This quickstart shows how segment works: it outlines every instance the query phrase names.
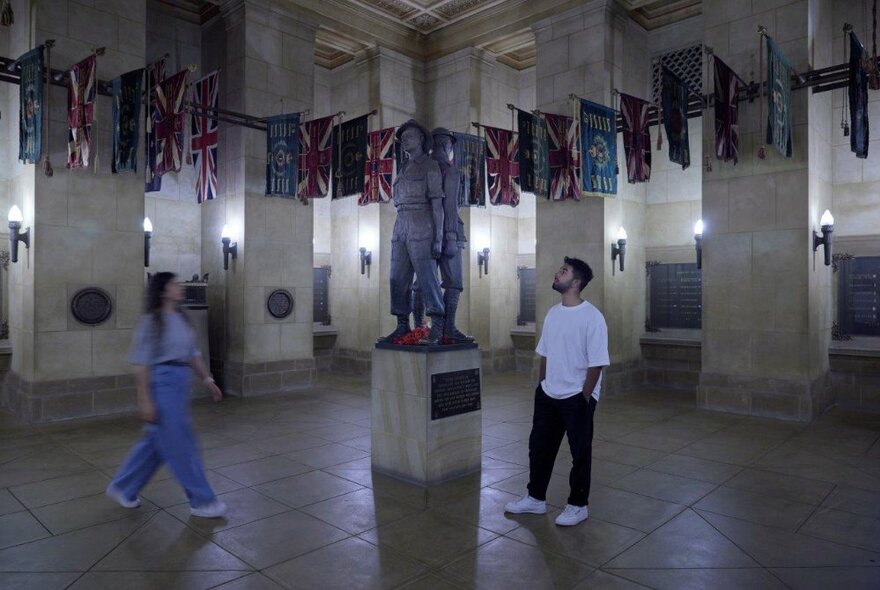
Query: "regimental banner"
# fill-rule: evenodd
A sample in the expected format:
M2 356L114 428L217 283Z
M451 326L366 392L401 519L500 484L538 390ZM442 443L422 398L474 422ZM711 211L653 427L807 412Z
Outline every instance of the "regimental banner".
M367 157L367 145L369 122L369 115L365 115L345 122L340 125L334 126L335 141L339 142L337 146L333 151L334 188L333 198L340 198L353 195L360 197L364 190L364 163Z
M196 187L197 199L199 203L216 198L218 190L217 165L219 134L218 136L219 125L217 120L208 116L204 109L218 109L219 81L219 71L214 71L195 83L194 90L195 102L201 106L201 113L192 115L191 140L191 149L193 157L193 164L196 169Z
M296 198L298 176L299 146L298 130L299 126L299 113L294 113L272 117L267 120L267 173L266 194L291 198Z
M577 122L571 117L553 114L545 114L548 133L548 156L550 172L550 183L549 192L551 200L560 201L570 198L576 200L580 200L581 191L580 172L580 154L578 146L579 140L577 129Z
M69 72L68 93L68 152L67 167L72 169L88 167L89 163L92 141L92 125L94 121L97 85L96 68L97 59L94 54L73 66Z
M790 158L792 154L792 134L790 88L792 73L791 66L781 49L770 36L766 36L768 56L767 61L768 114L766 136L766 143L771 144L784 156Z
M486 207L485 177L486 141L481 137L465 133L453 132L455 138L454 151L454 161L460 172L459 207Z
M182 70L157 85L156 90L156 110L154 132L157 148L155 164L155 173L160 176L170 171L179 172L182 166L186 117L184 103L189 70Z
M395 130L394 127L368 133L367 153L364 171L364 190L358 202L359 205L366 205L372 203L386 203L391 201L392 195L392 187L394 172L394 162Z
M738 109L737 96L739 89L739 82L735 73L720 58L714 57L715 126L715 147L716 157L721 161L733 160L735 166L738 161Z
M333 144L333 127L332 123L335 116L330 116L299 124L299 159L297 197L302 199L327 197L329 190Z
M850 105L851 128L852 130L850 138L851 148L858 158L867 158L869 146L869 128L867 98L867 74L862 65L867 59L864 48L854 33L850 31L850 49L848 94Z
M547 147L548 143L546 122L540 117L530 112L517 109L520 184L522 191L532 193L538 196L549 197L549 168L547 156Z
M19 160L26 164L37 162L41 156L44 72L43 53L43 45L25 53L19 58L20 72L20 129Z
M663 113L663 122L669 146L668 151L670 161L680 164L684 171L690 164L690 156L687 115L689 91L687 85L669 69L664 67L662 71L662 91L661 98Z
M111 167L113 173L129 170L136 172L137 168L137 157L140 123L140 112L142 101L142 90L144 69L138 69L113 79L111 83L112 89L113 152L112 156Z
M156 173L156 163L159 146L155 134L154 129L159 112L156 106L158 85L165 80L165 58L161 58L152 64L148 64L145 69L146 83L145 134L145 156L146 160L145 171L145 192L156 192L161 190L161 176Z
M623 122L623 135L629 183L647 182L650 178L651 168L651 141L648 129L648 118L651 105L647 101L625 94L621 93L621 114Z
M609 107L580 99L580 118L582 165L582 188L585 194L592 196L617 195L617 146L616 111Z
M519 204L521 197L518 137L509 130L485 126L487 152L486 162L489 198L490 203L497 206L504 205L515 207Z

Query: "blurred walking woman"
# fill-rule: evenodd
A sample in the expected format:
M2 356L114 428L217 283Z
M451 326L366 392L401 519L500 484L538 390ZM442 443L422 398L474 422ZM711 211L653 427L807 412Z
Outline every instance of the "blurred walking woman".
M150 282L147 295L147 311L135 329L129 361L135 366L138 406L145 423L143 436L135 445L106 490L108 496L127 509L140 506L138 494L162 464L167 462L172 473L184 489L189 499L192 515L207 518L217 518L224 514L226 507L216 496L205 476L190 418L189 401L190 370L194 370L210 391L215 402L222 400L222 393L207 370L195 341L195 333L188 319L180 308L183 291L172 272L156 273Z

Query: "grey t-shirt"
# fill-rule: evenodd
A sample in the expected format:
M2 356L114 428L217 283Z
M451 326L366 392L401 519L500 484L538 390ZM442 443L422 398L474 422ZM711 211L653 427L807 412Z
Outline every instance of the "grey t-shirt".
M143 315L134 331L131 349L129 356L129 362L136 365L153 365L171 361L188 362L194 357L202 356L196 344L194 331L180 313L166 313L163 316L164 325L161 343L157 342L155 333L156 329L152 315L148 314Z

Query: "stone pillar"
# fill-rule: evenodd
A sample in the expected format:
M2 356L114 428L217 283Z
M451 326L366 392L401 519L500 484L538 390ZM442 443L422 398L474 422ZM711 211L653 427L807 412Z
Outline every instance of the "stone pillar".
M38 422L103 414L134 407L135 393L127 358L132 329L142 310L143 292L143 175L131 173L111 174L111 99L98 95L92 148L97 168L66 170L67 148L66 88L54 86L45 89L43 103L51 92L50 135L44 133L43 150L50 155L54 176L45 177L40 166L11 162L5 173L10 194L9 204L17 204L24 213L24 227L30 227L31 248L19 247L19 261L9 266L10 330L13 358L6 389L6 404L24 420ZM51 56L53 68L64 69L86 57L95 47L106 46L106 55L98 57L97 76L104 81L144 65L145 1L139 0L93 7L63 0L32 2L32 20L25 11L10 30L8 50L13 57L48 39L57 40ZM71 314L71 300L82 288L97 288L110 299L110 314L98 325L85 325ZM12 100L17 104L17 86Z
M566 255L581 258L591 266L595 277L581 295L604 312L609 331L609 347L612 363L602 379L605 392L610 393L626 387L639 376L640 353L638 339L644 324L644 250L645 184L627 184L622 134L618 134L618 196L608 199L589 197L576 201L553 202L539 198L536 207L536 261L537 275L536 330L539 338L546 311L560 300L558 294L550 289L554 275ZM572 93L598 103L611 105L613 88L644 97L647 93L647 62L644 58L645 32L629 20L616 3L605 0L594 0L579 7L534 24L537 56L536 68L537 108L543 112L573 115L574 107L568 96ZM628 233L625 271L612 270L611 245L621 224Z
M310 385L315 373L312 349L312 247L313 209L296 200L265 196L266 134L262 131L226 124L221 128L221 193L217 199L202 206L203 262L211 274L209 300L211 307L213 370L223 376L223 386L229 394L246 396L285 391ZM314 68L313 60L316 25L296 19L279 4L265 0L229 0L221 8L225 29L226 64L221 85L221 107L260 117L312 109ZM268 295L280 288L294 297L294 311L286 318L276 319L267 310ZM227 224L238 247L237 259L229 261L229 269L224 272L220 238L222 225Z
M828 347L831 323L831 268L823 265L821 252L812 252L812 230L818 230L820 215L831 203L831 115L830 93L814 95L808 90L792 91L793 135L793 158L785 158L768 145L764 161L756 157L761 140L758 102L740 104L739 130L740 156L738 165L717 163L703 177L703 215L706 225L703 243L703 299L702 366L697 401L699 407L809 422L829 404ZM704 42L714 48L716 54L746 79L758 75L758 25L765 25L798 72L831 65L831 13L829 0L804 0L777 7L777 3L736 3L708 0L703 9ZM713 146L714 124L703 125L704 141Z

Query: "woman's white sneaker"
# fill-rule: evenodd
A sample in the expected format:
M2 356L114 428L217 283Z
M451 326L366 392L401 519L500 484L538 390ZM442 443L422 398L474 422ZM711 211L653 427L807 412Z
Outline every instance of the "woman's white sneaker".
M205 518L219 518L225 515L227 507L222 501L215 499L213 502L197 508L195 507L191 507L191 513L193 516Z
M555 520L555 523L560 526L573 526L587 519L588 517L588 506L575 506L567 504L563 512L559 514Z
M505 512L517 514L531 513L532 514L545 514L547 511L546 502L535 499L528 495L525 495L524 497L516 501L507 503L505 506Z
M138 497L133 500L130 500L126 498L121 490L111 483L107 487L105 491L106 495L120 505L121 507L129 509L138 508L140 505L140 501Z

